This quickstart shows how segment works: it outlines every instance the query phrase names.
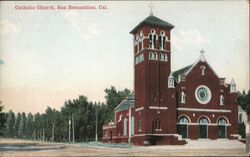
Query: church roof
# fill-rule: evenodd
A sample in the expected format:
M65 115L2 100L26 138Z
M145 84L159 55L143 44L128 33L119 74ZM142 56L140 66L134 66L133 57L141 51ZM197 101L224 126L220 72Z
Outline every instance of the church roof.
M188 69L191 69L193 65L192 63L191 65L189 65L185 67L180 69L173 72L173 75L175 79L178 79L178 76L184 74L188 71L190 70Z
M151 15L149 16L137 25L130 33L133 33L139 28L143 25L145 24L148 25L158 26L170 29L170 30L175 27L171 24L163 20L158 18L153 15Z
M115 112L120 112L126 110L128 110L130 105L131 105L131 108L134 108L134 104L135 106L134 101L135 103L134 99L134 95L131 95L131 98L128 98L132 100L125 99L115 108Z

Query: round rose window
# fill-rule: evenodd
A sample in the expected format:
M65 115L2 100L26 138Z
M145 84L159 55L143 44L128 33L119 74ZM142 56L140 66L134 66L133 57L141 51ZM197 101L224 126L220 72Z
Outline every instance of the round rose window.
M211 93L210 89L206 86L205 85L201 85L197 87L195 92L195 96L197 101L202 104L207 104L211 99Z

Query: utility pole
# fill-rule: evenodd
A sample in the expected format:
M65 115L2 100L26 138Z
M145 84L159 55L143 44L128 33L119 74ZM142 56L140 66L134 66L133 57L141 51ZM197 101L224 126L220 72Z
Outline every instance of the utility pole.
M55 126L53 121L52 126L52 140L54 143L54 130Z
M75 124L74 121L74 114L72 114L72 124L73 136L73 143L75 143L75 138L74 125Z
M45 131L43 126L43 143L45 139Z
M96 110L95 114L96 118L96 136L95 139L96 137L96 142L98 142L98 110L96 105Z
M33 118L33 130L34 142L35 140L35 135L36 129L34 123L35 125L35 115Z
M69 115L69 135L68 140L69 138L69 143L70 145L71 137L71 120Z

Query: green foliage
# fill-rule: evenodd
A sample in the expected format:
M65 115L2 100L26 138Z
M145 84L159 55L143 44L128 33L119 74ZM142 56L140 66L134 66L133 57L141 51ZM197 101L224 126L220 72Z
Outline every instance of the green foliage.
M112 120L114 116L114 108L124 99L131 94L131 91L127 89L121 91L117 91L112 85L110 89L105 89L105 93L106 103L94 102L89 102L86 96L81 95L77 98L72 100L67 100L64 104L60 111L59 111L48 106L43 114L37 113L33 115L30 113L27 114L23 113L18 113L15 117L15 115L11 110L7 115L7 122L4 124L7 126L5 130L5 137L15 137L32 139L41 140L67 142L69 135L69 119L71 122L71 127L70 125L71 132L70 136L72 141L73 133L73 128L74 126L75 137L75 141L89 141L95 139L96 127L96 117L97 115L98 137L102 137L102 126L106 124ZM0 110L1 112L1 105Z
M4 130L5 126L6 117L4 113L2 112L4 105L3 107L1 100L0 103L0 135L3 135Z
M239 91L238 96L238 100L239 104L242 108L242 109L246 111L249 116L250 114L250 89L246 95L246 93L244 90L241 94Z
M8 137L13 137L13 136L15 133L14 127L15 123L15 115L12 111L11 109L7 114L7 120L5 124L6 128L5 132L4 134Z
M122 91L116 91L115 87L113 86L112 85L110 89L106 89L104 90L106 94L105 96L106 100L107 107L106 112L107 113L106 116L107 117L105 122L107 123L113 120L114 114L114 108L121 103L122 99L123 100L130 95L131 95L131 91L129 89L125 89Z
M26 115L23 111L21 118L18 131L18 137L20 137L25 138L26 136L25 137L26 133Z
M33 115L30 113L29 112L27 116L26 127L26 137L30 139L31 137L32 139L33 129Z
M18 113L15 120L14 129L14 134L15 136L13 137L17 137L18 136L18 132L20 124L21 118L21 113Z

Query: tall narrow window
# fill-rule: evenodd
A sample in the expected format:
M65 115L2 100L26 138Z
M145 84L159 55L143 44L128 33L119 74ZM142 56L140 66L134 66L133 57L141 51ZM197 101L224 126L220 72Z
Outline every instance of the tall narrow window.
M125 117L123 123L124 123L123 127L124 126L123 130L124 128L123 132L123 135L126 136L127 136L127 119Z
M178 124L177 129L178 134L182 135L182 138L188 138L188 125L189 121L186 117L182 117L178 120Z
M159 39L160 41L160 49L162 50L166 50L166 38L165 33L166 32L162 31L161 30Z
M224 96L222 95L220 95L220 105L223 106L224 104Z
M221 118L218 122L218 137L221 138L227 138L227 128L226 124L227 124L226 120L223 118Z
M138 121L138 131L141 131L142 129L142 121L141 116Z
M141 51L144 47L143 43L144 39L144 36L143 31L140 31L140 35L139 40L141 44Z
M149 45L150 43L149 48L155 49L156 47L156 41L157 37L155 33L155 31L156 30L152 29L150 34L149 35Z
M199 138L208 138L208 126L207 126L208 124L208 120L207 119L203 117L203 119L202 117L199 121Z
M132 116L131 121L131 135L134 135L134 120L135 122L134 116Z

